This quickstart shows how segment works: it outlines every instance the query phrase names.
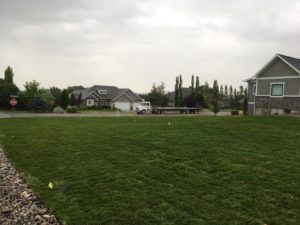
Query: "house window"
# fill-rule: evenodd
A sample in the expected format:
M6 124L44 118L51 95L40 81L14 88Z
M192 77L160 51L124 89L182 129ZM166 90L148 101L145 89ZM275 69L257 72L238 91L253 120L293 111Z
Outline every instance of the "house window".
M278 84L271 84L271 96L283 96L284 84L282 83Z
M257 94L256 93L256 85L254 85L253 88L253 95Z

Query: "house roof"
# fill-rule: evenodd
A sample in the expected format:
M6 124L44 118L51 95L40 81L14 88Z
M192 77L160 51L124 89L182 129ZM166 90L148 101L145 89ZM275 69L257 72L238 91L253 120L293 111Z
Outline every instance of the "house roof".
M300 59L284 55L280 54L277 54L268 62L255 74L251 77L243 81L245 81L246 82L254 80L266 69L271 65L274 61L275 60L279 58L280 59L285 63L299 74L300 74Z
M300 59L284 55L280 54L276 54L281 57L285 60L295 68L299 71L296 71L300 73Z
M113 86L99 85L95 85L91 87L83 90L76 90L72 92L75 96L79 96L81 92L82 98L83 99L90 97L101 99L115 100L122 96L122 95L126 95L130 100L135 101L141 101L142 99L137 95L127 88L120 88Z

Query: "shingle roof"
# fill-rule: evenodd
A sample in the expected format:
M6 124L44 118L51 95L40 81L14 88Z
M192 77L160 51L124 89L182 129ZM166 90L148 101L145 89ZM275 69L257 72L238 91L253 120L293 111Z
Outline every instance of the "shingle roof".
M284 55L280 54L277 54L281 57L294 67L299 71L300 71L300 59Z
M127 88L125 89L120 89L114 86L95 85L91 87L83 90L77 90L73 91L73 93L75 96L79 96L80 92L82 95L82 99L84 99L90 96L93 96L100 99L107 99L111 100L115 99L120 96L124 94L125 94L130 97L131 100L134 101L141 101L141 99L138 95L134 94L131 90Z

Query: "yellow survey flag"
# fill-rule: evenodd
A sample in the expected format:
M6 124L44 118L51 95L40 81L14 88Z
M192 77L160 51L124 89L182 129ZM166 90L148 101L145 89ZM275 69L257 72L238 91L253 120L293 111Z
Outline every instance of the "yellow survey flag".
M48 185L49 188L52 189L53 189L53 185L51 181L50 181Z

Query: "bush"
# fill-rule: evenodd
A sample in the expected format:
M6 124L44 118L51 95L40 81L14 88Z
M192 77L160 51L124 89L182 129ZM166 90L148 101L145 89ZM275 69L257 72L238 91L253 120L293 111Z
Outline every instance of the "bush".
M215 115L220 111L220 109L217 103L215 104L213 104L211 108Z
M46 101L40 96L35 96L31 101L29 107L30 110L37 113L46 112L48 111L48 106Z
M65 111L60 107L58 106L54 108L53 111L55 113L64 113Z
M69 106L71 105L67 106L66 110L68 114L69 113L76 113L77 111L77 107L75 106Z

